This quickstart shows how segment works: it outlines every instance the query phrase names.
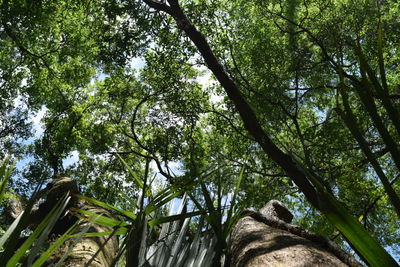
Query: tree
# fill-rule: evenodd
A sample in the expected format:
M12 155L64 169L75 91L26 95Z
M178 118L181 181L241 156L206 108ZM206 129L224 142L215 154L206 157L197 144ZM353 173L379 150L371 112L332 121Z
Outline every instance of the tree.
M280 166L297 185L305 195L308 201L314 206L327 215L334 214L332 217L328 217L341 231L350 241L361 256L368 260L369 255L372 251L364 250L361 244L362 240L351 239L356 236L356 232L346 232L346 224L352 224L355 228L357 223L350 223L350 220L341 218L341 216L347 217L348 215L340 205L323 186L323 181L311 171L306 171L301 167L296 164L296 159L285 153L277 147L263 129L256 115L241 93L238 87L219 62L204 36L200 33L192 23L186 16L181 7L177 1L168 1L169 5L152 1L145 1L148 5L157 10L163 11L172 16L176 22L179 29L185 32L197 48L204 59L208 67L213 73L224 89L230 99L234 104L238 111L244 123L245 127L269 156ZM374 108L374 104L366 101L365 99L364 103L367 107L372 106L370 114L378 128L382 128L384 133L387 138L385 143L390 146L396 147L383 125ZM393 189L389 184L388 180L381 179L391 200L396 209L398 201L398 197ZM324 57L337 67L334 60L330 59L323 45L319 44L317 38L316 42L321 48ZM387 264L395 264L393 259L381 249L382 256L386 254ZM363 59L361 55L361 70L363 73ZM339 68L339 75L343 75L343 69ZM296 25L296 23L289 20L292 25ZM364 99L362 94L360 93L362 101ZM370 239L366 242L375 242ZM310 37L316 39L311 33ZM396 159L395 153L391 155ZM306 29L306 33L311 32ZM371 263L374 261L370 258ZM362 229L359 225L358 229ZM389 102L391 108L393 108Z
M5 82L16 85L18 93L29 96L27 105L34 111L43 105L48 109L45 118L45 134L29 150L42 165L37 171L31 167L29 177L33 181L50 176L42 172L47 169L54 177L63 172L80 178L88 194L110 202L117 201L129 205L119 194L121 190L132 196L136 195L134 182L115 155L119 153L137 172L144 168L140 158L151 160L170 184L207 174L208 189L221 199L234 187L240 166L245 162L245 177L238 197L244 206L264 204L266 196L283 200L303 213L313 213L313 220L299 220L326 235L337 235L321 214L337 214L329 219L339 228L347 223L336 219L345 213L357 216L368 230L385 245L395 244L398 239L396 214L399 210L396 181L399 164L398 100L397 95L398 75L395 10L399 5L393 1L378 4L373 1L329 3L289 1L175 1L159 2L150 1L110 1L103 3L57 1L34 4L2 1L2 44L10 53L2 56L3 73L10 73L17 65L21 69ZM72 151L80 151L80 160L76 166L63 171L62 161ZM131 70L129 62L134 56L141 56L145 63L140 71ZM214 74L211 84L199 84L198 79L204 72L205 66ZM167 166L172 162L180 162L182 171L177 174ZM196 197L202 199L203 190L198 189ZM96 71L100 78L93 80Z

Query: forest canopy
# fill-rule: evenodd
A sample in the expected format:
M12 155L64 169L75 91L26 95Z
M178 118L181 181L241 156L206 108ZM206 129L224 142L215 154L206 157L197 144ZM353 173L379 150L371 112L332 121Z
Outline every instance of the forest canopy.
M271 199L280 200L295 213L295 223L324 236L369 263L373 263L361 244L368 241L380 246L379 255L400 260L400 197L400 35L399 2L394 0L317 1L313 0L222 0L142 0L79 0L0 0L0 152L2 159L8 155L18 164L11 176L7 191L28 200L36 187L60 176L68 176L77 181L84 195L126 210L132 209L130 199L137 199L146 183L154 194L167 186L181 188L177 196L190 195L191 206L213 203L220 214L226 214L233 197L238 211L247 208L259 209ZM1 227L6 230L10 223L3 216Z

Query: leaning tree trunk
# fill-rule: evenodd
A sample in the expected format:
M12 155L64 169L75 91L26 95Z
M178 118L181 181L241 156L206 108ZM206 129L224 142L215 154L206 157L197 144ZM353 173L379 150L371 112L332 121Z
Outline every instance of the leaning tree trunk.
M346 253L339 248L332 242L323 237L303 229L298 226L290 224L293 216L282 203L276 200L271 200L267 205L258 212L252 211L245 211L245 216L238 221L231 234L230 248L232 255L231 262L231 266L239 267L250 266L254 267L267 266L361 266L351 255Z

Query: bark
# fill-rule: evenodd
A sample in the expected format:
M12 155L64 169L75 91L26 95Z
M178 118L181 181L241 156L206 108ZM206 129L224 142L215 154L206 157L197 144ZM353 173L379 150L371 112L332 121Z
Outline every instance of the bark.
M22 200L20 196L14 193L13 193L12 197L9 199L8 204L5 209L4 213L8 221L12 222L14 220L24 211L24 206L23 208Z
M353 266L360 266L360 264L350 255L343 251L330 241L321 236L315 234L290 223L293 216L279 201L273 200L258 212L250 211L245 212L248 215L240 219L234 228L231 234L230 250L232 255L231 262L231 266L236 266L240 267L249 266Z
M77 266L83 266L106 267L111 265L118 252L118 240L117 236L106 236L102 237L83 237L78 243L74 244L74 240L69 240L59 249L58 253L47 262L47 266L52 266L53 263L58 262L69 249L73 246L70 252L63 262L62 266L70 267ZM114 217L111 213L104 209L90 204L85 201L72 197L67 213L57 224L54 230L61 234L74 224L77 219L72 211L76 208L96 213L110 218ZM78 193L78 187L75 181L69 178L65 177L53 180L48 186L49 190L45 204L50 206L55 203L58 199L68 191L72 194ZM89 233L114 231L112 228L85 221L81 221L75 233L79 233L86 230Z
M73 247L70 253L61 266L71 267L80 266L106 267L111 265L118 252L118 238L115 236L106 236L102 237L84 237L75 245ZM89 228L88 232L92 233L95 232L106 232L111 231L114 229L84 221L80 224L76 232L78 233ZM51 258L47 264L47 266L52 266L53 262L58 262L73 244L73 240L68 240L55 256ZM83 202L80 206L81 209L103 215L103 216L112 217L112 214L103 209Z

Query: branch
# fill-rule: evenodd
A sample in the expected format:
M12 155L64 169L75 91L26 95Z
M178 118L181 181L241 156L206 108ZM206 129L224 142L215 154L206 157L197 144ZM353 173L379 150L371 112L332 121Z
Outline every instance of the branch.
M31 52L21 44L17 37L9 26L6 22L3 22L2 24L4 28L4 31L11 39L17 46L20 51L29 55L35 58L39 58L41 57Z
M242 132L238 127L234 125L233 121L225 115L218 111L213 108L210 112L214 113L219 116L225 119L237 133L246 139L253 141L257 141L255 139L242 133Z
M144 0L145 3L150 7L156 10L158 10L163 11L171 15L172 15L172 11L170 7L163 3L150 0Z
M302 171L296 165L292 157L280 150L272 141L263 129L255 113L246 100L233 80L229 76L224 68L216 57L207 40L190 21L186 16L176 0L167 0L171 7L166 12L170 14L175 20L179 29L183 30L195 45L205 61L208 67L213 73L227 94L230 99L234 104L242 119L245 127L269 156L273 160L285 171L302 191L310 203L312 203L315 207L319 207L319 200L315 189ZM164 11L165 7L162 6L158 9ZM156 7L155 5L150 7Z

